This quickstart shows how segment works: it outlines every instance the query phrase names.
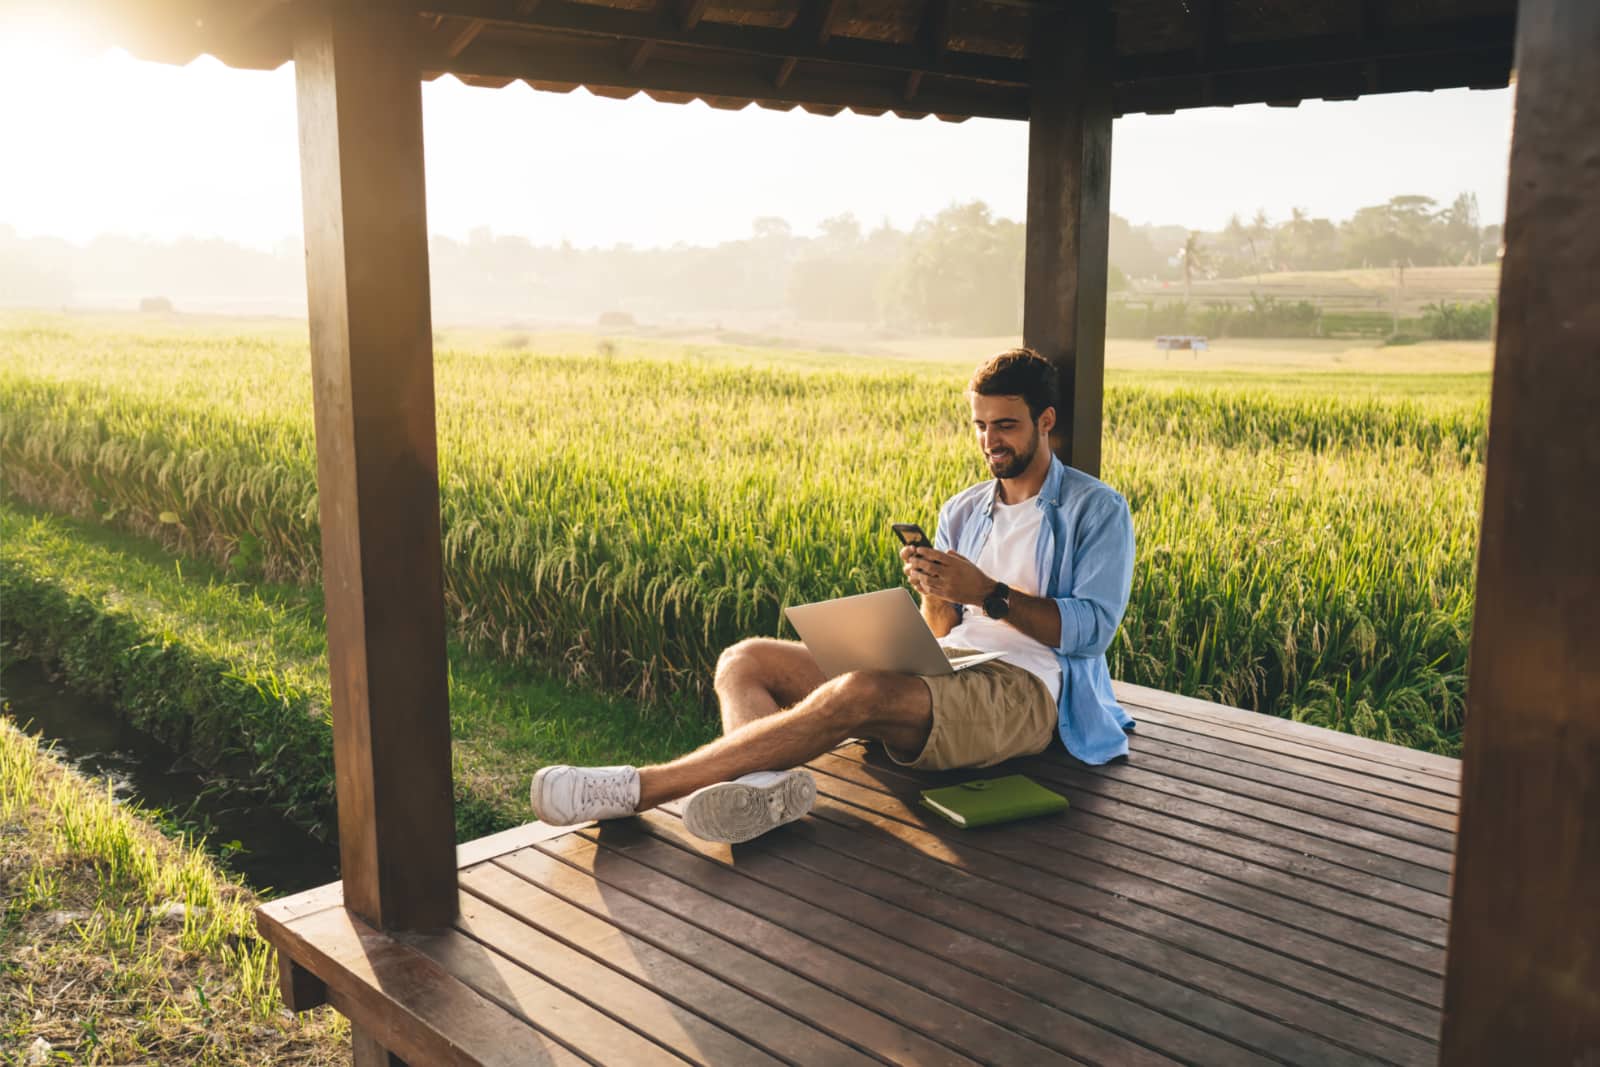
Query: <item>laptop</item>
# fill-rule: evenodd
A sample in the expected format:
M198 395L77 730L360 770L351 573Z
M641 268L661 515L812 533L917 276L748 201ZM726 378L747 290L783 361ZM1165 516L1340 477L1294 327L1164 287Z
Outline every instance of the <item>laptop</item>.
M906 587L894 588L787 608L784 613L825 674L831 678L855 670L879 670L926 676L945 675L1002 657L1003 652L978 653L951 659L940 646Z

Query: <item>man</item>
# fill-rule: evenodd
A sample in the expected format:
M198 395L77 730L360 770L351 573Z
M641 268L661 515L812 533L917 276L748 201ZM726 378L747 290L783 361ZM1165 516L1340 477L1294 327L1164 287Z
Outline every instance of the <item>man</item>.
M1006 656L939 678L864 670L827 679L802 643L769 639L742 640L720 656L714 682L722 713L724 737L670 763L649 767L542 767L533 778L532 805L541 820L557 825L625 816L686 795L685 825L703 839L744 841L808 813L815 799L815 782L801 765L850 738L877 739L894 761L920 770L983 765L1042 751L1056 735L1077 759L1096 765L1125 754L1132 721L1114 699L1105 654L1125 610L1130 588L1134 548L1129 508L1115 489L1056 460L1048 442L1056 420L1054 366L1030 349L1015 349L993 356L974 372L967 394L978 444L995 479L967 488L942 506L932 547L907 547L900 552L908 582L921 594L923 617L949 654L1002 650Z

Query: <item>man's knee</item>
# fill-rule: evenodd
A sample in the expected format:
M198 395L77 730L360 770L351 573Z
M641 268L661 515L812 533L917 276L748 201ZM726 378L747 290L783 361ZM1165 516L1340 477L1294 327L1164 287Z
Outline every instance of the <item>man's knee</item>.
M896 703L897 687L903 680L904 676L877 671L864 670L849 672L838 677L832 682L835 698L827 702L828 711L840 727L855 731L881 716L885 708Z
M757 668L760 660L759 644L764 639L752 638L739 641L723 650L717 661L714 678L714 684L719 684L736 675L748 673Z

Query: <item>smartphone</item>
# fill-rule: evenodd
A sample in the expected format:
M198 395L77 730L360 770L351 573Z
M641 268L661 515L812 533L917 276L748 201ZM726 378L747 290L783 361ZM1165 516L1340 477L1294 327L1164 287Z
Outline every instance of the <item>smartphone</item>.
M904 546L932 548L932 543L919 525L912 523L895 523L890 527Z

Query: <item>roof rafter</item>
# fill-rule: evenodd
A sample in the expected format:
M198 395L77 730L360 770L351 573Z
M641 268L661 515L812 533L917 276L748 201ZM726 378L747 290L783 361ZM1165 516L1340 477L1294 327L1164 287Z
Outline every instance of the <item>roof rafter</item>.
M843 0L812 0L789 28L735 25L698 20L687 28L676 12L666 7L644 12L562 0L545 0L533 12L521 13L496 0L431 0L427 10L431 13L481 19L501 25L556 32L630 39L765 56L777 60L792 58L908 72L914 71L1002 84L1021 85L1027 83L1027 64L1013 59L941 50L934 56L920 44L904 45L835 36L831 31Z
M1024 88L1029 82L1026 61L948 50L950 0L931 0L913 43L899 44L840 37L831 28L842 0L809 0L792 26L784 28L705 22L706 0L660 4L655 12L620 9L566 0L543 0L529 9L528 0L431 0L429 11L525 29L762 56L774 61L769 84L782 89L793 77L797 63L822 63L899 72L902 93L918 94L927 75ZM1240 102L1241 88L1257 80L1275 82L1270 72L1298 68L1328 68L1312 74L1311 83L1333 82L1339 95L1382 90L1379 69L1385 60L1459 56L1474 64L1480 52L1508 53L1512 19L1494 15L1397 30L1382 25L1367 0L1360 34L1326 35L1293 42L1226 44L1226 0L1191 0L1190 12L1196 23L1195 46L1180 51L1122 58L1115 66L1113 79L1129 98L1175 99L1183 107ZM628 51L632 65L656 60L657 48ZM1358 63L1366 73L1360 84L1348 85L1347 66ZM1276 93L1267 98L1285 102L1315 94L1309 91ZM1186 91L1174 91L1174 82L1191 82Z
M810 110L846 107L908 112L902 82L873 85L854 80L840 82L824 77L794 77L792 68L787 77L745 67L716 70L659 55L640 70L627 70L619 53L576 51L557 42L532 48L482 40L448 67L460 76L586 86L603 95L648 91L806 106ZM1029 113L1026 87L978 86L963 90L960 83L940 80L922 83L914 113L1022 119Z

